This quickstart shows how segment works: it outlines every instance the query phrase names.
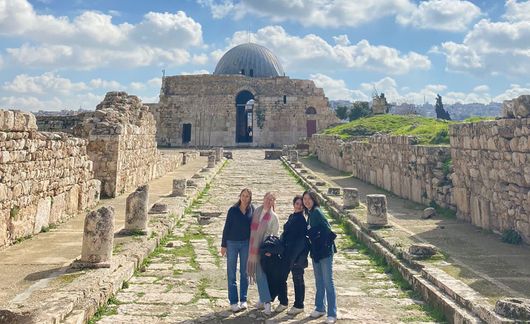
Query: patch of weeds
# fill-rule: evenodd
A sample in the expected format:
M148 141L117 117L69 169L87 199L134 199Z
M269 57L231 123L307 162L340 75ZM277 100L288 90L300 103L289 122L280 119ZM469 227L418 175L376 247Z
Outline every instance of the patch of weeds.
M196 293L190 302L190 304L196 303L199 299L208 299L212 302L213 298L207 294L206 289L209 285L211 281L207 278L201 278L198 283L197 287L197 291Z
M109 300L109 302L99 307L98 309L92 318L88 320L87 324L93 324L100 320L105 316L117 315L118 314L116 305L118 305L117 303L115 304L111 303L111 300L114 300L112 296ZM114 301L118 302L115 298Z
M122 242L118 243L113 247L113 255L117 254L123 251L124 243Z
M50 231L50 227L48 226L44 226L42 227L40 232L42 233L46 233Z
M297 176L286 164L286 163L282 161L283 162L282 164L283 166L291 177L296 181L296 183L306 190L311 188L307 185L307 184L303 182L304 181Z
M176 269L178 270L174 270L173 273L174 276L178 276L183 274L185 272L181 270Z
M174 284L171 283L166 286L166 290L163 292L167 293L173 289L174 288Z
M12 208L11 206L10 213L10 217L11 219L15 219L16 221L16 216L17 216L20 210L20 207L18 206L13 206Z
M58 278L61 283L67 284L71 283L77 278L84 274L83 272L77 272L79 273L74 273L66 274L62 275Z
M501 240L506 243L516 245L521 244L522 240L522 238L520 234L515 230L511 229L508 229L503 232Z
M17 244L21 243L22 242L31 238L32 238L32 237L31 233L30 235L25 235L27 236L17 238L14 243Z
M164 318L169 316L170 314L169 312L165 312L159 315L156 315L156 317L160 318Z
M435 202L431 200L430 207L435 208L436 214L448 219L455 219L457 218L456 213L457 212L450 209L441 207Z
M122 284L122 289L128 289L129 287L129 283L128 281L124 281Z
M215 246L213 237L208 236L206 239L208 243L208 249L211 255L214 257L215 261L216 262L214 262L217 267L220 267L221 263L221 259L219 253L218 248Z

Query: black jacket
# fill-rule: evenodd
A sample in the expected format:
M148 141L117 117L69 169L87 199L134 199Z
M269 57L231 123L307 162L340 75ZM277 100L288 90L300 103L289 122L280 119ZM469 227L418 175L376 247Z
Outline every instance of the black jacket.
M242 241L249 240L250 236L250 228L252 217L254 210L254 206L249 205L245 214L242 213L240 209L238 204L234 204L228 211L223 231L221 247L227 247L227 240L236 241Z
M279 294L281 289L281 285L286 282L289 271L288 264L285 258L281 257L284 251L284 247L280 239L276 236L267 236L260 247L260 264L264 273L266 274L269 289L272 300L274 300ZM270 256L264 255L270 252Z
M309 251L310 244L307 235L307 223L302 212L291 214L283 227L283 231L281 238L285 248L284 257L289 264L289 268L291 269L295 267L304 268L308 267L308 262L307 258Z
M316 226L318 227L313 227L308 230L308 236L311 242L311 256L314 262L317 262L321 259L328 257L337 251L335 245L334 241L337 235L326 226Z

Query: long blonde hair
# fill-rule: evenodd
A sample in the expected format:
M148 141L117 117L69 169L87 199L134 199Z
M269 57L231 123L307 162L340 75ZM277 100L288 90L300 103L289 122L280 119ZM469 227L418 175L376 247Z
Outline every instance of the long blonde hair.
M277 198L275 193L273 192L266 192L264 196L264 200L266 196L272 196L274 198L274 202L271 204L271 208L274 212L275 210L275 202Z

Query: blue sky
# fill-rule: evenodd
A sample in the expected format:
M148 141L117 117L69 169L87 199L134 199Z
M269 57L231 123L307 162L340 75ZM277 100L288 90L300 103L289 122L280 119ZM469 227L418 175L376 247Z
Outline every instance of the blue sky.
M530 92L530 1L510 0L469 1L453 0L375 0L371 1L329 0L155 0L148 1L108 0L86 1L82 0L0 0L0 107L27 110L93 109L107 91L122 90L138 95L146 102L156 102L163 68L170 75L212 72L218 60L228 49L249 39L270 49L278 56L288 77L310 79L324 89L329 99L369 100L374 90L385 93L389 101L421 104L425 100L432 103L437 93L441 93L445 103L502 101Z

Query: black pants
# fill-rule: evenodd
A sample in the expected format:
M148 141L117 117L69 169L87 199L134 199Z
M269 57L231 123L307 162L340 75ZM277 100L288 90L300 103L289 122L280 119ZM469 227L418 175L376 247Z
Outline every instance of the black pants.
M261 258L261 265L263 270L266 275L268 283L270 294L273 302L277 296L280 304L284 305L288 305L287 292L287 286L286 282L288 277L289 271L289 267L286 260L282 259L275 255L269 256L271 257L263 256Z
M305 291L304 272L304 268L302 267L294 267L291 271L294 288L295 296L295 301L293 306L297 308L304 308Z

